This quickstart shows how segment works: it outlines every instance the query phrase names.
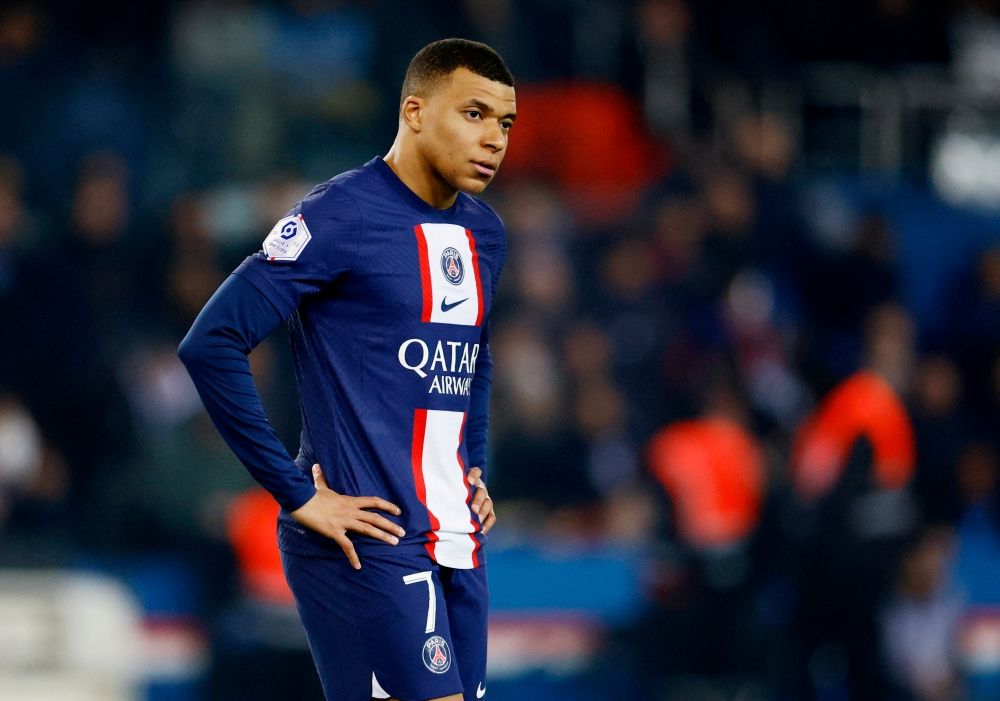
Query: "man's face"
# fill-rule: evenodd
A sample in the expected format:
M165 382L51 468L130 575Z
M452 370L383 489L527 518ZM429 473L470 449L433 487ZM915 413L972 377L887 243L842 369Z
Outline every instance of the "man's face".
M492 179L504 157L509 133L516 113L514 88L475 74L460 67L425 100L420 121L419 147L422 154L442 178L457 190L473 194L481 193Z

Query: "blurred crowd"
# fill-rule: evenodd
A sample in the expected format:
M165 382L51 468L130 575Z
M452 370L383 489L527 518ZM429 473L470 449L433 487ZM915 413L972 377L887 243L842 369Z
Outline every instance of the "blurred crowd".
M518 81L519 118L505 165L485 197L508 225L509 255L491 320L494 372L489 483L501 517L494 543L600 543L640 549L650 564L647 611L612 639L654 698L986 699L998 694L1000 639L1000 452L1000 227L939 290L944 321L928 327L906 303L926 281L906 277L894 218L874 206L842 211L814 196L799 114L773 89L798 61L947 62L956 42L948 27L1000 27L988 2L950 8L913 0L837 3L566 0L471 0L441 3L209 0L181 3L8 2L0 14L0 361L0 566L60 566L86 553L180 552L197 564L209 612L233 600L238 575L230 542L234 499L254 485L215 431L176 356L176 346L209 296L287 210L316 183L386 151L395 129L398 85L411 55L430 40L453 35L485 40L505 55ZM272 425L294 453L300 417L281 330L250 354L252 369ZM291 664L310 669L300 640Z
M580 220L550 186L520 181L499 199L510 237L510 257L493 316L496 371L493 394L491 487L506 524L520 536L654 546L656 569L649 585L654 611L621 641L644 671L665 680L744 674L791 697L856 698L963 699L963 675L995 668L988 638L985 609L1000 602L997 564L1000 528L996 497L1000 351L994 331L991 273L1000 249L984 250L952 284L946 331L924 336L905 305L895 231L881 211L861 212L839 248L829 247L811 227L789 172L797 157L790 130L773 114L741 117L723 150L682 156L628 213ZM836 449L841 464L811 468L809 450ZM715 698L713 692L680 686L676 698ZM814 437L809 428L822 422L831 436ZM972 698L989 698L997 689L989 685Z

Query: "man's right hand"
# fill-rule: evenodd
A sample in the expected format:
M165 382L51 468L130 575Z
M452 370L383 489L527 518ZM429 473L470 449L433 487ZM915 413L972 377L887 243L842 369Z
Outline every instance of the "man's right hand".
M339 544L355 569L361 569L361 564L352 542L346 535L347 531L357 532L393 545L399 544L398 538L406 535L403 529L382 516L364 509L376 509L388 512L398 516L402 513L399 507L378 497L352 497L339 494L328 487L319 464L314 464L312 471L317 492L306 504L291 513L292 517L301 524L332 539Z

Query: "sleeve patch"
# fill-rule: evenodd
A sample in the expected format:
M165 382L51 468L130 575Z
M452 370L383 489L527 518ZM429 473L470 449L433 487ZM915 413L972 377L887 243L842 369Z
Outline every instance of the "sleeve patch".
M311 235L301 214L293 216L285 217L277 222L263 243L263 251L268 260L277 261L295 261L299 256L311 239Z

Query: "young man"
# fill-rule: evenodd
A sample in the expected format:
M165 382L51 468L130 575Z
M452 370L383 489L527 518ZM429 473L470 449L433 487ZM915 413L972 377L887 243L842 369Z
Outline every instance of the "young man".
M484 696L488 597L483 544L495 517L483 480L491 367L488 316L505 254L504 227L492 209L469 195L482 192L502 162L515 113L513 78L500 57L484 44L450 38L424 47L410 63L403 87L397 137L388 154L314 188L266 237L261 251L245 260L212 297L181 345L180 354L221 434L255 477L282 505L277 532L286 576L295 596L327 698L331 701L364 701L372 697L416 701L477 699ZM251 378L246 355L283 320L288 321L302 412L301 448L294 462L270 429Z

